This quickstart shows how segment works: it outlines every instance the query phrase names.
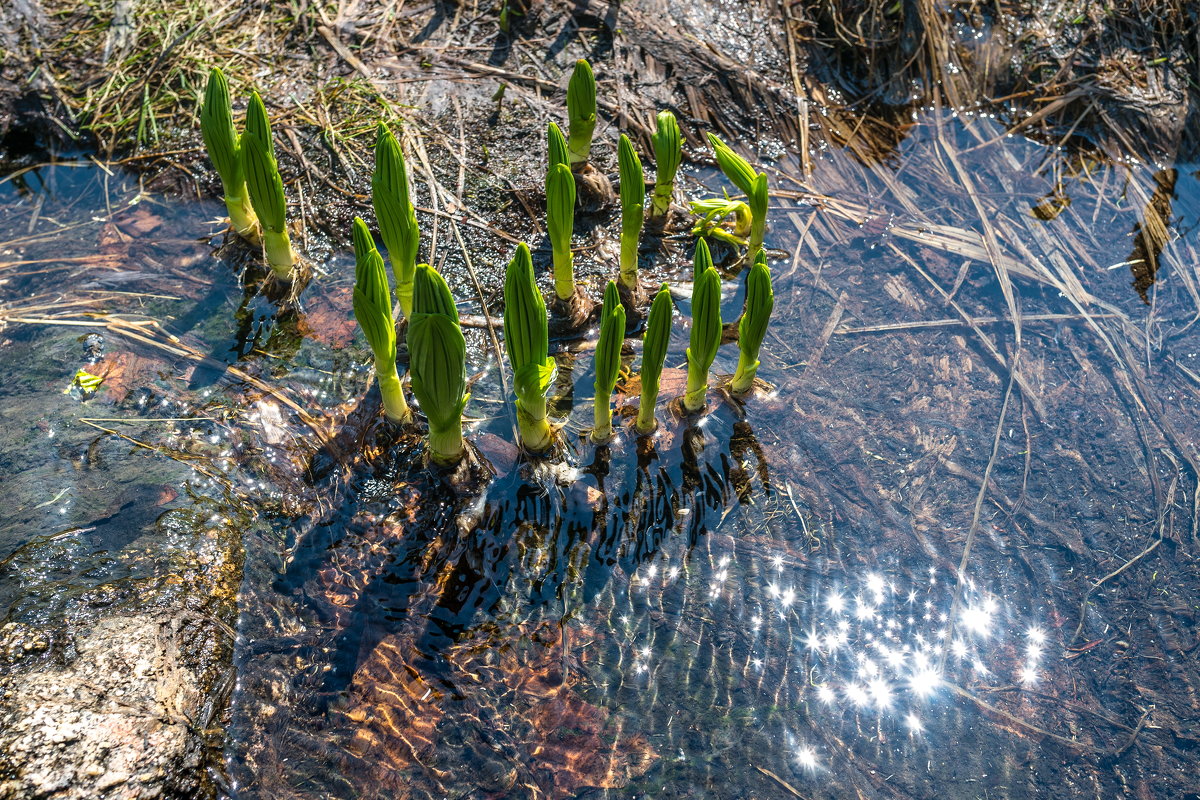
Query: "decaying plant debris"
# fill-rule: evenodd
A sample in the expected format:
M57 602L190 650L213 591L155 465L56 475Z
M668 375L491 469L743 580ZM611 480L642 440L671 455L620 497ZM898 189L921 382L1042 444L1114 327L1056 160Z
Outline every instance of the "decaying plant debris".
M209 65L223 66L238 97L260 86L281 139L280 165L310 256L344 252L351 218L369 213L370 151L382 116L404 141L430 262L442 266L458 297L477 298L479 317L496 321L503 270L515 240L543 241L540 143L546 119L562 119L566 67L587 56L600 80L595 164L615 174L618 131L648 155L657 109L673 109L687 138L684 163L696 167L710 129L767 168L773 188L769 245L777 256L775 320L794 334L765 343L778 397L754 404L703 462L694 443L704 436L669 419L659 432L682 442L678 485L658 486L649 469L587 478L633 488L627 509L581 483L546 500L577 511L594 558L584 571L627 573L671 541L611 544L597 519L675 514L664 493L698 503L688 535L749 506L763 515L746 529L695 540L701 562L718 548L853 574L903 551L948 575L963 564L1020 594L1035 586L1060 659L1045 683L1020 689L997 679L954 688L964 708L985 718L960 766L927 765L965 793L995 742L1016 743L1010 757L1073 792L1175 796L1194 790L1197 571L1196 395L1197 243L1176 231L1178 173L1138 167L1137 158L1170 161L1194 153L1195 13L1179 2L1066 3L1049 15L1025 3L722 3L524 4L504 36L489 5L124 3L85 6L21 0L0 10L0 125L8 164L95 144L102 159L140 171L151 192L219 196L196 133L195 112ZM433 499L410 519L380 519L373 495L319 456L366 446L402 462L405 445L382 442L352 409L318 409L273 375L273 363L251 357L220 374L255 397L244 424L270 439L255 463L288 493L283 510L302 520L277 590L250 593L265 651L248 677L238 751L276 797L418 783L427 792L481 789L558 797L672 773L675 755L600 706L579 676L596 655L589 626L618 618L613 590L599 590L598 613L557 638L529 620L469 631L447 648L447 672L434 676L405 649L423 630L371 631L358 615L386 604L391 580L421 587L473 571L471 536L503 543L506 508L459 537L406 539L413 561L387 561L395 531L467 528L466 510L393 463L378 477L405 482L403 500ZM95 325L96 296L57 295L52 280L137 268L208 292L195 261L172 274L155 243L167 233L138 229L127 208L109 209L120 247L89 222L99 251L57 260L42 241L0 263L0 274L41 270L37 305L0 305L0 326ZM920 769L814 718L804 733L846 766L803 792L815 796L934 797ZM683 717L666 739L679 750L697 731L726 730L702 709L769 708L786 689L803 698L807 676L793 675L769 694L745 677L716 700L698 691L676 695ZM719 747L713 773L738 774L765 797L800 781L752 761L775 728L748 725L743 744ZM279 322L298 336L328 336L350 306L341 276L317 276L302 316ZM110 334L193 369L212 365L196 340L180 341L149 324L108 319ZM614 272L615 217L598 212L576 263L593 300ZM748 641L707 616L680 634L698 663L716 663ZM532 566L569 571L551 531L522 551ZM299 753L378 773L293 774L286 765ZM494 731L516 761L474 741L433 740L463 724ZM683 244L667 237L645 281L688 267ZM1002 143L1010 131L1068 147L1060 159ZM513 455L492 442L489 457L502 477L520 483ZM547 647L507 650L497 664L480 644L509 639ZM714 495L701 495L702 480L722 458L729 467ZM412 604L443 610L455 599L413 589ZM463 696L452 714L430 688L435 678ZM682 392L678 364L662 373L663 395ZM808 701L792 701L776 714L797 726ZM273 580L262 553L250 573L263 587ZM35 653L16 662L23 676L46 668ZM334 544L317 535L334 521L349 531ZM477 356L494 345L477 329L467 346ZM478 764L476 786L446 765ZM346 690L346 703L325 709L331 688ZM803 529L780 549L778 526ZM696 498L716 496L724 505L702 511ZM137 311L112 293L106 308ZM504 698L518 713L497 725ZM288 356L284 334L266 352ZM582 757L607 746L605 763Z

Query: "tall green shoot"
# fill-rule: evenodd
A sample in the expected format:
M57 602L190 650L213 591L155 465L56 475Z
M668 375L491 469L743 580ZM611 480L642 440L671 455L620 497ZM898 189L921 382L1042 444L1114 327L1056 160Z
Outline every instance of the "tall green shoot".
M622 213L619 281L628 289L635 290L638 284L638 255L639 239L644 220L645 192L644 172L639 156L627 136L621 133L618 149L618 156L620 180L620 196Z
M379 123L375 150L375 168L372 178L372 200L382 239L387 248L396 285L396 296L404 317L411 317L413 285L419 246L419 231L414 208L410 198L408 175L405 160L399 144L387 126Z
M234 128L228 84L222 70L214 67L210 72L200 116L201 131L208 153L222 183L224 200L233 228L242 237L254 242L258 240L257 221L247 191L241 139Z
M246 130L241 139L245 160L246 179L252 203L262 228L263 242L269 266L279 279L290 280L291 269L297 260L288 235L286 217L286 201L275 155L271 130L262 99L256 91L251 95L246 118Z
M574 178L568 165L558 163L550 167L546 181L547 227L552 249L555 291L558 298L563 301L571 301L576 291L571 243L573 233L576 192Z
M354 314L373 352L375 371L383 401L386 416L395 423L411 422L412 414L404 396L396 365L396 337L390 290L383 261L362 218L355 217L353 224L353 238L356 263L353 303Z
M731 391L736 395L746 394L753 386L760 363L759 356L761 346L774 305L774 297L770 273L764 251L760 249L748 274L745 307L738 329L739 358L737 367L731 382Z
M708 246L702 238L697 241L694 262L694 282L692 298L692 324L687 352L688 371L684 405L688 412L702 411L705 406L709 372L721 342L722 326L720 304L720 278L714 267Z
M660 388L660 379L666 356L672 330L673 304L668 287L664 283L652 302L644 335L642 361L640 376L640 403L635 426L639 432L645 434L654 430L656 426L655 410Z
M594 441L601 442L606 441L613 436L611 398L621 368L621 349L625 333L626 313L620 301L616 284L610 280L607 284L601 313L600 330L595 356L594 409L594 426L591 436Z
M682 160L682 136L676 119L673 113L667 110L658 112L655 132L652 139L656 162L656 176L650 212L650 218L664 217L668 212L671 204L676 174Z
M576 64L568 85L567 96L568 122L568 145L571 168L577 168L588 162L596 120L596 87L594 75L589 63L581 58Z
M513 370L519 438L523 446L531 452L543 452L551 446L552 438L548 418L546 395L555 374L555 360L548 356L548 321L544 299L535 282L532 260L528 246L521 242L507 268L504 289L505 304L503 325L506 351Z
M453 298L443 278L428 264L416 266L414 277L412 314L409 319L407 338L410 357L410 376L412 390L429 423L428 446L431 460L438 465L452 465L460 460L464 452L462 432L462 414L468 399L466 384L465 342Z

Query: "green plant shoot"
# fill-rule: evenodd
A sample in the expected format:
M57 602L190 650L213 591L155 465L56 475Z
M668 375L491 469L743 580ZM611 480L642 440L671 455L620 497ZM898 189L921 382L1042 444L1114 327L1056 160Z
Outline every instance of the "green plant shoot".
M760 249L748 274L745 307L738 329L739 358L737 367L731 382L731 389L734 394L746 394L752 387L760 364L759 353L774 303L774 299L770 273L764 251Z
M697 241L694 263L694 285L692 299L692 323L689 346L687 350L688 374L683 406L690 412L697 412L705 407L709 371L714 360L721 341L722 327L720 304L720 278L713 265L709 248L702 238Z
M375 149L375 168L372 178L372 200L382 239L387 248L395 281L396 296L404 317L410 317L412 310L413 282L418 254L419 232L415 211L410 198L408 177L405 160L399 144L387 126L380 122Z
M762 247L765 236L766 220L768 205L768 187L766 173L756 172L749 163L738 155L714 134L709 133L708 137L713 149L719 166L728 179L746 195L752 218L749 242L749 253L755 253Z
M247 190L240 138L233 125L231 103L227 81L222 71L214 67L210 72L200 116L201 132L209 155L222 183L225 204L233 227L239 235L252 241L258 241L257 219L252 208Z
M650 433L656 426L655 410L660 387L660 379L667 352L672 328L673 305L668 286L664 283L652 302L643 341L643 350L640 377L640 403L636 423L637 430L642 433Z
M248 108L245 133L241 139L244 150L247 185L252 203L262 228L263 241L269 265L278 278L290 279L291 269L297 258L291 246L286 223L286 203L283 192L283 186L274 152L271 129L262 100L257 92L252 92Z
M692 235L703 236L712 236L740 247L746 245L746 238L752 231L752 211L749 205L743 201L727 198L712 198L688 203L692 213L702 217L691 230ZM733 229L729 230L719 224L728 217L733 218Z
M616 284L610 280L606 287L600 321L600 331L595 355L594 412L594 426L591 436L594 441L601 442L606 441L613 436L611 398L621 368L621 349L625 333L626 313L620 301Z
M636 289L638 282L638 253L639 239L644 219L645 189L644 174L640 158L626 134L621 134L618 149L622 218L619 280L627 288Z
M415 269L412 313L409 320L407 339L410 356L410 373L412 390L429 422L428 444L431 461L441 465L452 465L460 460L464 451L462 432L462 414L468 399L466 388L465 342L452 296L443 278L428 264L420 264Z
M353 305L355 316L374 354L375 371L383 401L386 417L394 422L403 423L411 422L412 414L404 396L396 365L396 337L391 298L384 263L362 218L355 217L353 224L353 239L356 263Z
M533 452L541 452L550 447L552 441L548 418L546 395L555 374L555 360L548 356L548 323L545 302L536 285L530 251L526 244L521 242L507 268L504 290L504 330L505 346L513 372L519 437L524 447Z
M554 164L549 170L546 182L547 226L552 248L555 292L558 298L565 302L574 296L575 286L571 240L573 232L576 193L574 177L566 164Z
M656 163L656 177L649 217L655 218L665 216L670 208L676 174L682 160L682 136L676 119L672 112L665 110L658 112L656 130L652 137Z
M570 162L566 138L556 123L550 122L547 129L548 162L547 166L548 170L559 164L564 164L569 166Z
M596 87L594 75L589 63L584 58L577 61L569 82L567 94L568 124L568 144L570 163L573 168L582 165L588 161L596 121Z

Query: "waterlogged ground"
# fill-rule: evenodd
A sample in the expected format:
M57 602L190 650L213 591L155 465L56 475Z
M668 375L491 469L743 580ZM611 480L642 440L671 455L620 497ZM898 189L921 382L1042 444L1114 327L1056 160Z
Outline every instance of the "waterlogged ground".
M1200 290L1194 271L1200 187L1192 169L1104 164L1011 136L992 120L923 112L897 147L866 166L839 150L823 154L807 184L794 164L776 165L770 229L777 309L759 375L775 387L740 405L713 391L709 415L689 422L660 409L660 432L640 441L625 427L607 447L587 442L592 378L588 342L559 342L556 404L563 444L551 458L532 462L515 452L504 380L486 329L472 328L470 432L480 463L456 488L422 465L419 441L382 425L350 314L351 271L343 246L311 242L318 273L295 309L285 311L239 282L239 248L221 249L213 204L170 203L94 166L40 168L4 184L3 455L10 512L1 531L5 624L59 631L67 596L132 585L138 564L161 578L218 529L246 547L233 657L236 672L214 781L219 793L236 798L553 797L875 798L1200 797L1192 763L1200 741L1195 403L1200 384ZM482 314L465 262L443 238L446 271L464 314ZM688 317L683 285L665 383L669 396L681 392ZM678 284L689 272L684 244L674 239L654 267ZM496 254L475 262L491 314L499 313ZM95 394L67 390L78 368L107 377ZM740 306L739 278L730 273L724 311L731 320ZM64 549L57 573L46 566L43 537ZM585 272L600 269L592 240L581 240ZM737 348L724 347L714 372L732 372ZM19 663L32 672L48 663L34 652Z

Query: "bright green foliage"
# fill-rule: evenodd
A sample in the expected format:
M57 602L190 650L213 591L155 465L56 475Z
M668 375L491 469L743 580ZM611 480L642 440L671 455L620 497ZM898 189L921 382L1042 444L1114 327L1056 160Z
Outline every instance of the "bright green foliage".
M463 456L462 416L468 397L466 390L465 342L452 296L443 278L430 265L422 264L416 267L414 278L413 305L408 327L407 340L410 356L410 373L412 390L429 422L429 449L431 459L436 463L446 465L456 463Z
M548 161L548 170L558 164L565 164L569 166L569 157L566 139L558 125L554 122L550 122L547 129Z
M645 188L644 173L639 156L626 135L621 133L618 150L622 219L619 281L631 290L637 287L638 253L639 238L644 220Z
M701 220L693 227L691 233L698 236L712 236L738 246L743 246L752 228L752 210L746 202L724 198L713 198L689 202L692 213L701 216ZM734 220L734 226L732 231L720 226L720 222L731 215Z
M731 390L736 394L744 394L752 388L760 362L758 357L774 303L774 298L769 269L764 251L760 249L748 274L745 308L738 326L739 361L731 383Z
M364 222L356 216L353 225L353 236L356 265L353 305L355 316L374 354L375 370L383 400L386 417L395 422L406 423L412 421L412 415L403 393L396 366L396 337L391 298L384 263Z
M761 172L756 173L752 166L732 150L715 134L709 133L708 137L721 170L731 182L746 194L752 217L749 244L749 253L755 253L762 247L765 235L767 208L768 210L768 188L766 174Z
M282 183L273 149L272 134L263 103L257 92L253 91L247 113L246 131L241 139L247 183L252 204L262 227L263 240L269 265L279 278L290 279L291 268L297 259L290 243L286 222L286 205Z
M545 302L536 285L530 251L526 244L521 243L507 268L504 291L504 328L505 346L514 375L518 428L522 444L531 452L542 452L551 446L551 433L548 421L546 395L555 374L555 360L548 356L548 324Z
M210 158L222 182L224 198L231 223L239 235L253 240L257 240L257 221L247 192L240 138L233 125L231 103L227 81L220 68L213 68L210 73L200 117L202 135Z
M687 350L688 374L684 405L689 412L701 411L705 405L708 375L720 344L722 329L720 302L720 278L712 263L711 254L704 240L700 238L697 242L694 264L694 283L692 299L692 325L689 346Z
M581 58L577 62L569 83L567 93L568 125L568 141L570 162L572 166L583 164L588 161L596 120L596 87L594 75L589 63Z
M600 332L595 355L594 412L594 427L591 435L593 440L600 442L608 440L612 435L612 421L611 398L621 368L621 349L625 333L626 313L620 302L618 288L612 280L606 286L600 321Z
M574 179L569 166L560 163L550 167L546 180L547 226L552 248L555 290L557 296L563 301L570 300L575 294L575 285L571 241L573 230L576 193Z
M668 286L664 283L652 302L644 337L640 382L641 386L640 403L636 426L639 432L648 433L656 427L655 410L660 387L660 379L670 339L673 313L673 305Z
M419 242L419 232L415 211L410 199L407 170L402 151L395 137L385 125L380 122L375 149L375 170L372 176L372 200L382 239L388 250L396 285L396 296L405 317L410 316L412 309L413 278L416 266Z
M676 119L672 112L663 109L657 116L656 130L652 138L656 162L656 179L650 213L651 218L665 216L670 207L676 173L682 160L682 136Z

